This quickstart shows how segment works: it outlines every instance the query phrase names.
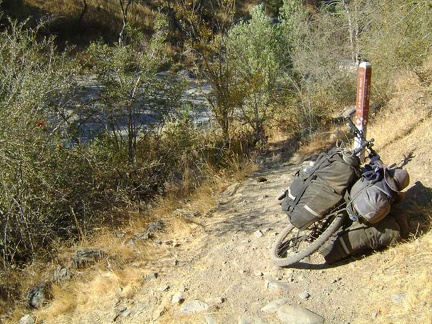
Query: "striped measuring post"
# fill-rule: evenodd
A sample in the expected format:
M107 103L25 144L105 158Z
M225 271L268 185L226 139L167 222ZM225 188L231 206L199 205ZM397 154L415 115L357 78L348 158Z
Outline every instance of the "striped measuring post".
M355 124L363 136L363 138L366 139L366 133L368 121L369 105L370 95L371 79L372 65L368 62L362 62L359 66L357 76L357 88L356 101ZM354 149L362 145L362 141L361 138L356 138L354 144ZM364 152L359 156L362 162L364 160Z

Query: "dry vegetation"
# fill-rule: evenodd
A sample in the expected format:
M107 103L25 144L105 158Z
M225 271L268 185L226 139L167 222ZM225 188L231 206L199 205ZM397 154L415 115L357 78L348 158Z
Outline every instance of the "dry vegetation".
M214 178L213 182L204 185L192 195L181 200L176 197L167 197L160 200L147 214L131 211L124 211L130 214L130 223L114 231L100 229L99 233L91 237L86 237L78 244L65 248L60 248L57 263L66 264L78 247L88 246L105 249L111 257L106 261L77 273L73 280L63 285L53 285L52 289L53 299L50 306L36 312L38 320L72 322L71 316L78 318L90 309L99 309L93 305L104 304L110 305L120 298L127 297L131 298L139 292L140 280L149 273L148 260L163 257L159 249L155 249L150 243L131 246L127 243L141 232L152 219L162 220L166 225L164 239L178 241L188 245L193 249L200 249L199 242L195 242L191 239L203 231L198 224L175 212L181 209L194 210L205 216L216 204L215 194L225 189L232 181L221 176ZM375 323L428 323L432 317L430 297L432 290L430 279L432 275L432 234L428 228L420 228L412 234L408 241L384 252L375 254L361 261L353 270L352 277L366 280L365 287L369 292L370 300L353 300L353 307L368 307L371 300L379 302L375 306L378 316ZM422 181L423 185L429 189L432 185L432 179L429 173L432 163L429 151L432 138L432 119L430 114L432 107L432 95L430 85L422 83L411 75L405 75L396 81L399 89L390 103L375 115L369 129L369 135L376 137L377 148L385 161L398 161L401 156L413 153L414 159L407 165L412 181ZM47 279L53 271L56 265L32 264L20 273L22 288ZM428 207L418 205L404 211L411 216L421 215L428 219L432 219L432 215ZM392 302L388 297L389 291L396 295L404 291L407 302L402 305ZM17 321L23 314L29 312L23 307L17 305L12 323ZM256 169L251 164L251 168L243 168L239 179ZM354 323L366 323L370 321L359 320ZM385 287L387 295L382 294Z
M53 0L49 1L39 0L4 0L3 2L12 14L12 16L21 19L31 17L36 20L52 20L49 28L57 37L60 42L65 42L80 45L103 38L107 41L116 41L122 25L122 14L120 5L118 0ZM154 30L155 19L160 11L167 13L176 5L183 2L177 1L156 0L158 1L133 1L128 9L128 23L144 32L147 36L151 35ZM247 15L249 11L258 1L251 0L249 1L236 1L236 6L239 16ZM172 44L180 40L181 36L176 26L171 37Z
M196 190L188 190L187 181L178 188L173 188L172 194L152 201L148 209L135 208L117 211L123 221L115 228L99 228L90 234L81 232L79 241L65 246L64 242L58 243L55 257L49 264L36 262L21 269L13 269L0 280L11 283L5 291L0 290L0 294L19 301L12 306L0 299L0 313L13 313L9 323L15 323L25 314L30 312L25 303L25 292L38 283L49 281L58 264L68 265L79 247L102 248L109 256L99 263L85 269L77 270L72 280L62 284L53 283L51 287L52 299L47 307L33 312L39 320L72 322L71 317L79 317L96 305L106 304L111 306L119 298L133 298L139 291L141 279L150 272L149 260L164 257L159 248L155 249L151 241L133 245L129 243L137 238L152 221L159 220L164 223L164 232L158 234L168 241L180 241L193 249L200 249L199 240L193 241L195 236L204 232L200 225L182 214L179 210L192 210L204 216L217 206L216 195L227 188L234 182L243 180L259 168L256 164L227 158L225 162L234 173L226 173L222 170L212 176ZM373 115L367 136L376 138L376 147L386 162L398 162L403 155L413 157L406 167L411 176L412 183L419 181L428 189L428 203L409 207L405 212L410 216L432 220L430 191L432 187L430 144L432 140L432 60L421 71L421 80L418 74L410 73L398 76L391 86L395 90L387 104ZM428 226L416 229L408 241L382 253L372 255L354 271L370 272L369 281L365 282L372 300L379 301L376 308L380 315L375 322L382 323L428 323L432 317L430 297L432 290L430 279L432 275L432 235ZM79 16L81 8L77 1L47 1L25 0L23 4L29 7L36 7L42 12L55 14L68 12L72 16ZM323 137L319 134L305 144L298 143L303 156L322 149L333 140L327 132ZM102 12L115 12L114 1L87 1L91 6L87 14L91 21ZM130 20L151 28L154 11L149 8L140 8ZM403 307L380 295L384 287L395 294L404 291L407 301ZM268 134L274 142L287 138L275 130ZM360 307L368 305L369 300L353 300L353 307ZM248 11L251 2L243 1L241 8ZM112 27L118 28L120 14L111 18L116 22ZM187 170L183 174L187 179Z
M431 71L429 66L428 71L429 78L427 82L423 82L416 76L410 74L401 76L394 82L397 90L389 104L382 111L377 113L369 130L369 136L376 138L376 146L385 162L398 162L404 156L412 155L412 159L406 166L411 178L411 185L418 182L425 187L427 191L417 196L418 204L406 206L403 212L414 218L419 217L426 219L428 224L432 221L432 213L430 209L432 180L430 173L432 166L432 158L430 154L430 144L432 140L432 104ZM381 304L376 307L381 315L376 323L429 323L432 317L431 302L432 285L430 279L432 275L432 235L429 225L415 229L409 240L384 253L372 256L376 260L377 267L371 271L369 285L371 292L371 300L379 300ZM395 294L404 292L407 302L402 306L382 296L383 287ZM369 301L362 301L365 306ZM421 202L422 198L427 201Z

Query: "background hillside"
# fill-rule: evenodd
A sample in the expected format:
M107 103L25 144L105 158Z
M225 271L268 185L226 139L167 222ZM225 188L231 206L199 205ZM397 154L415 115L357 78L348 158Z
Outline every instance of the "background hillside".
M424 322L430 319L430 257L425 253L430 247L431 176L430 171L432 49L430 3L426 1L322 1L265 1L260 5L247 1L10 1L1 1L0 102L0 216L0 278L0 321L16 322L25 315L44 322L204 322L249 322L278 322L274 314L261 313L262 306L284 296L334 322ZM318 270L273 268L267 254L275 233L285 224L274 199L290 180L289 175L302 158L326 148L336 136L345 139L341 127L333 124L334 117L355 103L356 64L366 58L373 65L371 106L374 111L369 129L385 162L397 161L404 155L412 158L406 167L411 176L411 186L400 212L409 216L412 228L409 240L393 249L332 268L322 267ZM175 315L190 300L204 301L211 307L203 313ZM195 119L203 114L207 117L204 124Z
M55 0L50 2L33 0L3 0L2 5L5 14L20 20L31 18L33 25L39 20L50 20L47 32L57 35L57 40L61 43L67 42L81 46L86 46L90 42L102 38L107 42L115 42L122 27L123 21L121 2L113 0ZM177 8L187 3L183 1L173 1L158 0L154 1L130 1L129 13L128 23L142 30L149 38L154 32L154 25L157 14L161 12L170 18L170 43L174 46L181 45L185 37L176 13ZM241 19L249 16L249 11L253 5L257 4L257 1L236 1L236 19ZM212 18L211 10L219 3L215 1L204 1L195 3L195 10L206 11L202 18L210 22ZM272 1L267 1L271 12ZM125 7L129 1L122 1Z
M317 133L311 144L294 147L285 140L270 143L268 153L260 156L260 162L256 169L242 180L224 183L220 190L212 193L201 189L188 199L179 201L174 197L161 201L150 213L146 221L132 220L129 226L103 232L79 244L61 250L56 262L48 266L31 265L26 272L41 282L49 282L60 266L68 270L72 278L53 283L51 300L38 311L22 310L16 314L15 322L24 314L45 323L90 323L94 322L149 323L287 323L300 309L285 308L293 306L309 310L325 319L327 323L426 323L431 319L430 296L432 289L430 282L432 258L429 252L432 246L431 221L432 178L429 173L432 163L430 154L432 97L430 87L423 87L415 76L405 75L398 79L400 90L385 112L377 112L368 128L369 134L376 139L376 148L386 162L398 161L405 156L412 156L406 167L411 177L405 200L394 212L408 217L410 228L409 238L391 249L328 266L318 254L291 268L278 268L271 263L269 251L276 234L287 224L276 198L290 182L292 174L306 157L318 152L332 142L330 135L346 131L342 124L331 133ZM98 263L91 262L82 268L76 268L71 261L83 248L97 251L101 249L107 253Z

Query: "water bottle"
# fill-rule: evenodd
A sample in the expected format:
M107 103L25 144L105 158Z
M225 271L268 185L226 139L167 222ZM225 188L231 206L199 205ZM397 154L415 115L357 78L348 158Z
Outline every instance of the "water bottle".
M315 163L316 162L310 161L308 163L303 166L302 171L303 173L307 175L311 174L312 171Z

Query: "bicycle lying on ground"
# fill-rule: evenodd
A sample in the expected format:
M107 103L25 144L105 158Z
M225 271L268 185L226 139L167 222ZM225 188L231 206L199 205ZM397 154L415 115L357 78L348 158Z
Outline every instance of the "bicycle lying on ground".
M271 250L271 256L272 260L277 266L286 267L294 264L309 256L319 249L331 236L339 230L348 217L354 221L361 221L353 211L351 207L353 197L349 193L349 189L340 202L318 219L313 220L311 223L299 228L293 225L288 216L289 223L278 236ZM369 162L362 167L358 167L360 178L367 172L374 172L380 168L388 171L395 167L395 163L389 166L385 166L377 152L372 148L374 144L374 139L366 140L363 135L354 124L349 117L345 117L348 125L355 136L362 143L354 150L349 152L353 156L357 156L366 152L369 152L368 156ZM279 198L280 201L286 196L290 194L288 188ZM396 167L400 168L403 164Z

